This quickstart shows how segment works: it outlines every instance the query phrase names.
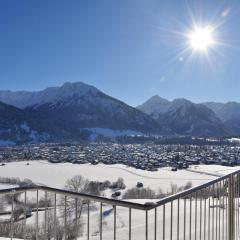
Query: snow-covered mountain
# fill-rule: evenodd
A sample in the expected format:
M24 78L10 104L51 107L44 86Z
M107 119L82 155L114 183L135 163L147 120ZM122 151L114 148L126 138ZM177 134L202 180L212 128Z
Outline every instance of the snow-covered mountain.
M225 103L216 103L212 102L214 103L202 103L206 106L213 110L216 114L222 121L230 130L233 135L235 135L240 134L240 103L236 102L228 102L224 104Z
M43 141L70 141L93 140L99 137L113 137L127 135L158 134L176 134L198 136L223 136L231 134L240 134L240 104L236 103L220 104L222 103L212 103L196 104L185 99L178 99L171 101L162 98L156 95L140 106L134 108L114 98L109 96L92 86L79 82L74 83L66 83L60 87L53 87L37 92L30 92L22 91L18 92L4 91L0 91L0 101L5 102L0 104L0 141L32 142Z
M39 92L1 92L0 95L2 100L17 107L27 115L32 126L42 132L47 132L52 140L61 141L67 141L87 139L92 133L96 135L96 129L98 129L99 135L104 135L107 129L108 135L111 131L115 137L117 134L122 135L125 133L133 134L164 133L166 132L155 120L138 110L124 103L105 94L94 87L80 82L74 83L66 83L60 87L49 88Z
M200 103L204 105L216 113L224 106L224 103L212 102L203 102L205 103Z
M170 129L174 132L178 134L198 136L221 136L229 134L228 130L225 126L213 111L207 107L201 104L196 104L189 101L185 99L176 99L172 101L163 100L159 97L155 96L149 100L142 105L137 108L148 114L158 121L163 126Z
M137 105L137 110L138 109L147 114L152 116L154 119L158 119L160 115L167 112L171 106L171 102L157 95L155 95L152 97L144 103L142 105L138 106Z
M31 142L33 143L45 141L49 138L49 135L45 132L40 132L31 125L32 120L31 119L26 112L26 111L19 109L13 106L8 105L4 103L0 102L0 145L6 145L20 143Z
M51 87L41 91L36 92L20 91L13 92L11 91L0 91L0 101L10 105L12 105L22 109L26 108L26 107L42 105L48 103L53 103L59 101L63 99L68 99L74 96L76 97L80 97L85 95L88 93L95 93L99 91L94 87L80 82L72 83L68 82L66 83L60 87Z

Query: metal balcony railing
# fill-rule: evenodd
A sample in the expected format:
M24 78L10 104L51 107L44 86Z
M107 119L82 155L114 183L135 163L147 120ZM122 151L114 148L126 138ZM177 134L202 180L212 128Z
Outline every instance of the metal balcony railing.
M157 202L150 202L143 204L111 199L42 186L13 188L10 189L0 190L1 203L0 208L0 237L12 239L40 239L48 240L55 239L59 240L63 239L67 239L132 240L209 240L237 240L239 237L239 212L240 180L240 171L237 171L207 183L179 193L163 199Z

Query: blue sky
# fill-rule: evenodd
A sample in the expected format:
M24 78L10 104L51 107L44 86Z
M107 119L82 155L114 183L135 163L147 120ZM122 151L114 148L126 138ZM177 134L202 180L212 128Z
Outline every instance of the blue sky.
M240 0L234 0L121 0L117 1L107 0L42 0L0 0L0 89L21 90L39 90L47 87L60 85L67 81L81 81L95 86L109 95L120 99L133 106L140 104L153 95L157 94L168 99L184 97L196 102L207 101L240 101L240 76ZM208 55L194 52L189 47L188 39L183 34L190 31L193 26L193 18L197 24L218 26L214 32L215 36L221 43L209 50Z

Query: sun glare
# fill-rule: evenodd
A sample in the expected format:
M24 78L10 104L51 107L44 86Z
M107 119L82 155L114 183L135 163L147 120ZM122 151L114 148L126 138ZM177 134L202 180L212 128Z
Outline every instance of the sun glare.
M207 51L214 43L213 31L211 27L196 27L189 35L190 46L195 50L202 51Z

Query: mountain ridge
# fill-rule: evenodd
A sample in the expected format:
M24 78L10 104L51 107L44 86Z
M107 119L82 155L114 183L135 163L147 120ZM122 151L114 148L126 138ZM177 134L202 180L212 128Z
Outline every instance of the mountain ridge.
M170 101L159 96L155 95L142 104L135 108L130 106L123 102L102 92L95 87L81 82L67 82L59 87L52 87L39 91L34 92L24 91L0 91L0 140L12 140L18 142L59 141L83 141L93 139L93 134L97 138L104 135L108 136L112 134L114 136L128 134L144 135L148 134L155 135L178 135L201 136L224 136L240 134L240 103L234 102L225 103L209 102L196 104L184 98L180 98ZM10 129L7 136L5 129Z
M145 134L164 134L170 131L165 129L151 117L117 99L111 97L94 87L81 82L73 83L67 82L60 87L48 88L39 92L20 92L14 93L12 98L10 93L4 101L14 103L16 108L25 116L27 116L27 121L32 127L40 132L49 134L49 140L56 141L79 141L89 139L92 133L91 130L102 128L103 129L111 129L121 134L121 132L129 133L133 132ZM0 100L4 100L4 94L2 94Z
M154 104L151 98L141 105L136 108L146 113L165 126L169 127L173 131L179 134L188 135L195 135L202 136L200 135L219 136L228 135L232 132L223 124L221 120L213 110L203 104L197 104L183 98L180 98L169 101L165 99L165 101L155 101ZM157 96L154 96L154 99L157 99ZM163 98L158 96L160 100Z

